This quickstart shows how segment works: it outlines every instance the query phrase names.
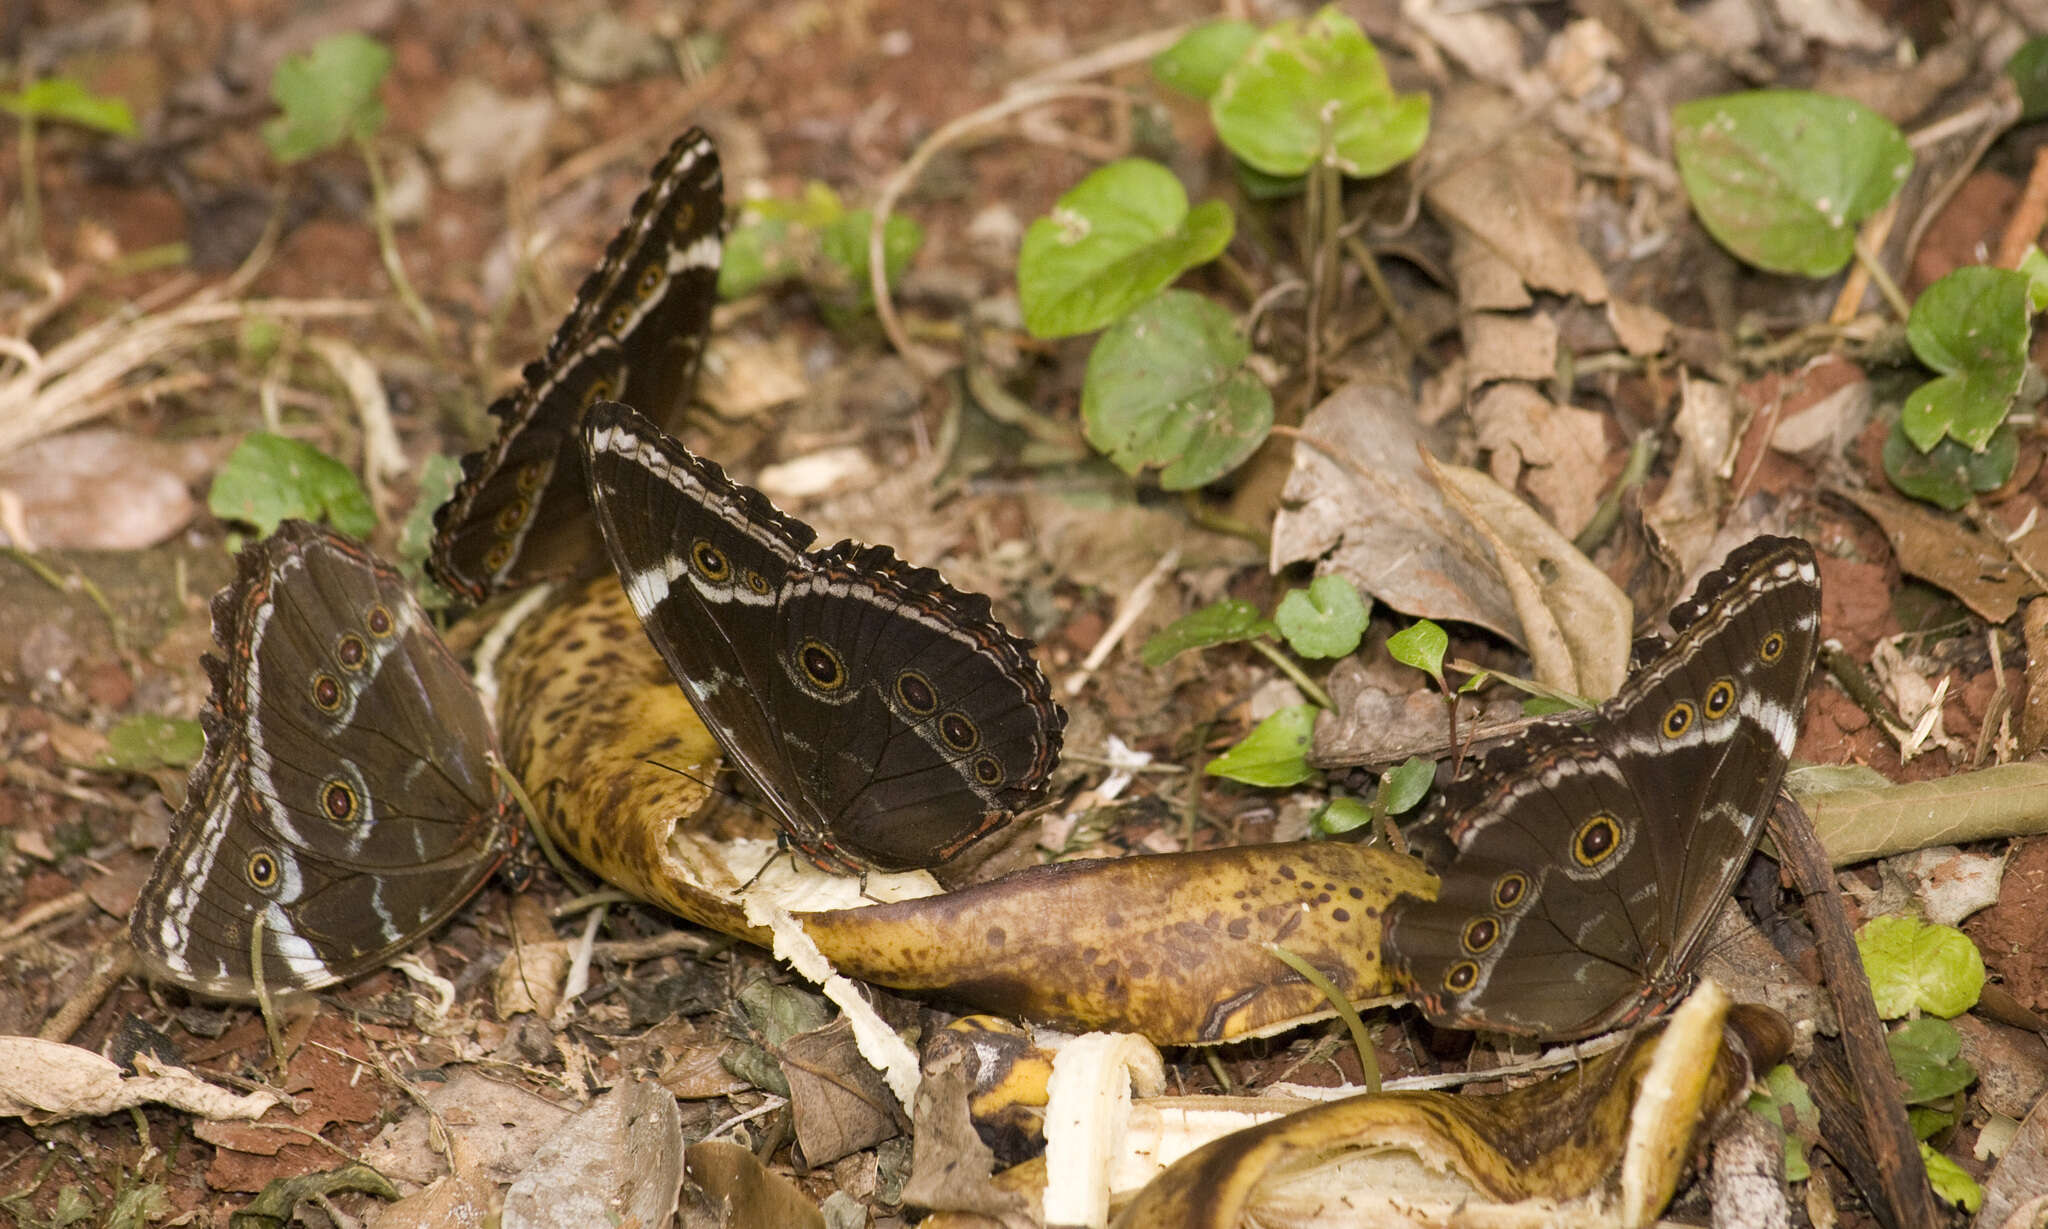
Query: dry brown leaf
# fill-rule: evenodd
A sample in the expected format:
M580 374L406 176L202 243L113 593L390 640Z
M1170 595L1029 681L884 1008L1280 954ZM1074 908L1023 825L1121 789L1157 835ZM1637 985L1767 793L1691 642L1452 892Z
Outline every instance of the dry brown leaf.
M2025 699L2020 721L2019 752L2022 757L2030 756L2048 742L2048 598L2037 598L2027 602L2022 627L2027 656Z
M1483 85L1447 90L1433 116L1430 146L1418 160L1426 204L1446 223L1469 232L1512 267L1529 286L1597 304L1608 298L1605 276L1578 239L1578 179L1572 154L1545 129L1533 124L1524 104Z
M798 1142L808 1165L822 1166L896 1136L899 1132L894 1099L881 1075L861 1056L850 1021L842 1017L826 1027L794 1036L778 1048L776 1056L789 1085L791 1106Z
M446 1166L431 1142L431 1117L436 1114L452 1138L453 1150L489 1181L510 1183L544 1140L572 1111L524 1089L482 1076L474 1067L462 1066L443 1084L426 1086L423 1095L425 1107L414 1105L402 1119L385 1127L363 1152L362 1160L393 1179L424 1185L445 1173Z
M1983 1200L1975 1224L1992 1229L2038 1225L2048 1208L2048 1156L2048 1097L2035 1102L1983 1188Z
M97 1117L157 1101L210 1120L259 1118L282 1097L264 1090L238 1095L210 1084L183 1068L163 1068L146 1075L127 1076L117 1064L90 1051L57 1042L22 1036L0 1036L0 1117L18 1117L33 1125L77 1117Z
M691 1144L686 1151L686 1169L681 1224L686 1229L825 1229L825 1220L816 1205L788 1180L767 1170L750 1150L725 1141L708 1141Z
M1034 1229L1038 1222L1025 1195L1009 1186L990 1181L996 1158L974 1128L969 1108L974 1086L966 1048L946 1047L936 1049L926 1063L913 1110L913 1152L911 1174L902 1194L904 1204L938 1212L974 1215L1011 1229Z
M199 511L189 486L214 468L225 453L225 445L204 442L166 443L115 430L95 428L77 431L28 444L0 461L0 498L19 500L19 526L29 540L10 544L26 549L141 550L164 542L182 530ZM8 540L8 525L0 525L0 541Z
M1464 326L1464 347L1469 366L1469 387L1474 388L1496 380L1540 381L1553 378L1557 372L1558 330L1555 321L1547 314L1539 312L1514 315L1479 311L1467 317Z
M1424 457L1447 499L1492 546L1495 571L1514 600L1536 680L1598 702L1614 695L1625 678L1634 633L1631 601L1552 525L1486 475L1463 467L1443 465Z
M1681 446L1669 480L1644 519L1680 572L1689 573L1708 560L1727 496L1727 481L1736 443L1734 398L1724 384L1681 375L1681 398L1672 426Z
M1409 615L1474 624L1521 644L1522 632L1513 601L1494 572L1490 550L1448 505L1425 469L1419 453L1429 445L1404 394L1358 382L1332 393L1307 416L1273 530L1271 564L1275 571L1293 562L1314 561L1321 570L1347 577L1380 602Z
M1515 490L1519 484L1547 514L1552 524L1564 535L1577 535L1591 519L1605 487L1603 468L1608 451L1605 414L1555 404L1527 384L1509 383L1488 388L1473 402L1472 415L1481 448L1491 451L1489 472L1504 489Z
M1801 799L1832 862L1838 867L1936 844L1952 844L2048 832L2048 764L2014 763L1932 780L1878 788L1852 788L1807 795Z
M2007 548L1927 507L1879 492L1846 490L1839 492L1883 528L1902 571L1950 592L1990 624L2003 624L2017 610L2019 601L2042 591L2010 555L2024 559L2037 573L2048 567L2048 526L2037 526Z
M608 1224L668 1225L676 1213L684 1175L682 1123L674 1097L652 1080L630 1077L565 1121L542 1143L506 1193L501 1222L505 1229L571 1229Z

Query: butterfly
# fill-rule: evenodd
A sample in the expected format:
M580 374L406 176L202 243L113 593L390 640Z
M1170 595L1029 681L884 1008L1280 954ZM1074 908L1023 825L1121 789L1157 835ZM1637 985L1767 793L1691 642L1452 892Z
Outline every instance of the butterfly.
M1491 751L1473 772L1446 789L1421 827L1449 840L1436 899L1402 898L1389 911L1383 953L1429 1019L1443 1026L1570 1039L1629 1025L1664 1010L1685 990L1708 929L1759 840L1796 736L1819 637L1820 587L1812 547L1799 539L1764 536L1739 548L1670 615L1675 640L1638 646L1642 665L1615 696L1580 720L1542 726Z
M946 861L1041 798L1058 757L1065 718L1031 652L1032 646L995 622L987 597L958 592L931 570L903 563L886 547L843 543L813 552L814 530L684 447L627 405L600 403L586 415L583 439L591 496L607 550L645 630L706 725L761 792L791 844L824 869L846 872L930 867Z
M274 534L240 551L235 579L213 601L214 635L223 655L205 658L213 693L202 719L207 749L191 774L188 794L130 917L133 944L156 973L209 996L253 997L252 950L269 991L313 990L367 971L437 926L470 897L505 859L513 842L506 796L489 765L495 735L468 674L440 640L401 574L343 535L302 521L285 521Z

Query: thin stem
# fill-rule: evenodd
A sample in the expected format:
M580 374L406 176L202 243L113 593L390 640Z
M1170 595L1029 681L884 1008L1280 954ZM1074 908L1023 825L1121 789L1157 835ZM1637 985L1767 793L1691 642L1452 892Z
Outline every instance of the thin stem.
M1248 641L1251 646L1269 659L1297 686L1310 701L1323 708L1334 710L1335 706L1328 694L1302 671L1299 665L1263 637Z
M432 357L441 358L441 349L432 317L410 281L402 262L388 204L388 188L378 159L368 137L357 135L356 140L359 152L367 168L373 199L373 219L383 264L395 292L413 320Z
M1382 1090L1377 1061L1364 1025L1355 1008L1330 980L1305 959L1277 944L1265 944L1268 951L1299 974L1311 985L1324 995L1349 1032L1360 1061L1362 1074L1368 1093L1377 1094Z

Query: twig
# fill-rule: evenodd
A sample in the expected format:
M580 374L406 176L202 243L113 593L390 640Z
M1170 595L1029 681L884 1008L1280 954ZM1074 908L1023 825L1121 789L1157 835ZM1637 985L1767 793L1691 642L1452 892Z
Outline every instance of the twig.
M1070 697L1078 695L1093 674L1107 659L1145 610L1150 606L1158 587L1177 565L1181 556L1179 547L1169 550L1124 597L1113 620L1085 658L1079 669L1064 681L1064 689Z
M886 224L897 202L936 154L971 131L1026 110L1064 99L1094 99L1128 106L1129 96L1111 87L1075 84L1055 84L1022 90L953 120L936 131L886 180L874 206L868 239L869 277L877 316L893 348L925 379L934 379L951 365L933 357L910 340L895 310L888 282L884 239Z

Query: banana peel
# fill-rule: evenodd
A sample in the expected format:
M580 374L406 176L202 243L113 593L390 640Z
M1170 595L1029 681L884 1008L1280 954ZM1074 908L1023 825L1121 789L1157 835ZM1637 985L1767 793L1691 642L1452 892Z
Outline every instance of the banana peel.
M1790 1048L1790 1025L1770 1009L1735 1005L1708 980L1666 1021L1636 1033L1622 1046L1537 1083L1486 1097L1413 1090L1364 1095L1317 1106L1239 1130L1192 1149L1143 1187L1114 1220L1115 1229L1232 1229L1244 1223L1314 1223L1341 1210L1346 1223L1516 1225L1647 1226L1662 1212L1692 1158L1710 1141L1725 1115L1743 1103L1753 1075L1776 1065ZM1186 1149L1152 1137L1135 1116L1124 1132L1125 1148L1169 1155ZM1048 1172L1048 1190L1066 1180Z
M1330 1012L1323 995L1274 953L1277 946L1308 962L1355 1004L1390 993L1379 955L1383 913L1398 894L1434 895L1434 880L1413 860L1359 845L1309 842L1074 862L1033 868L946 894L923 872L853 880L778 857L774 843L708 829L702 815L718 760L717 746L646 639L615 578L597 579L534 614L512 632L498 661L500 737L510 766L536 800L539 822L560 847L620 889L698 924L766 947L773 943L768 928L750 920L741 895L792 911L819 951L844 975L894 989L937 993L975 1008L1075 1029L1136 1033L1158 1044L1213 1044L1276 1032Z

